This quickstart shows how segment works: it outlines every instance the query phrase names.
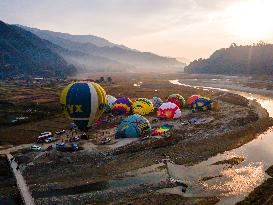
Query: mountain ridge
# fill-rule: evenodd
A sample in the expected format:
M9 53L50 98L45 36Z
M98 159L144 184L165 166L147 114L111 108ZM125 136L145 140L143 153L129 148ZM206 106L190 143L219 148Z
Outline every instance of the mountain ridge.
M234 43L228 48L224 48L217 50L207 59L199 59L192 62L187 66L183 69L186 73L207 74L237 74L260 75L273 75L273 44L267 44L263 42L259 42L259 43L251 45L242 46L238 46Z
M100 37L96 37L104 40L104 46L99 46L90 41L86 40L88 35L73 35L69 34L44 30L22 26L23 28L28 30L32 32L36 35L43 39L50 41L55 44L69 50L73 51L77 51L88 55L100 57L105 58L118 63L122 67L127 67L131 69L138 70L150 68L157 70L168 68L169 69L179 69L185 65L174 58L164 57L148 52L143 52L120 45L114 44L107 40ZM78 60L74 57L74 62L81 63L86 60L78 56ZM70 57L62 56L70 63ZM84 39L80 39L83 36ZM87 64L86 67L90 67ZM91 37L94 38L94 36Z
M60 56L51 49L51 43L38 37L30 32L16 26L7 24L1 21L0 22L0 78L11 77L9 76L32 75L43 75L64 77L73 73L77 70L74 66L70 65Z

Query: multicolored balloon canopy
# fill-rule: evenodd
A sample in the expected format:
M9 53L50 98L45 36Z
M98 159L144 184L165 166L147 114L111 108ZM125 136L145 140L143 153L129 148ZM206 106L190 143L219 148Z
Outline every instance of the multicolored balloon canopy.
M145 115L146 115L152 112L154 109L153 105L151 101L145 98L139 98L135 100L134 100L132 104L132 111L134 114Z
M60 101L62 109L67 116L76 124L79 129L86 130L94 122L99 119L103 112L106 104L106 95L105 91L99 84L92 82L73 82L66 86L61 94Z
M154 108L158 108L163 104L163 100L161 98L157 97L153 97L153 98L149 100L153 103Z
M166 102L168 103L164 103L158 108L157 113L157 117L162 118L171 119L175 119L181 117L181 111L177 105L171 102Z
M151 126L148 120L144 117L140 115L136 114L132 115L131 115L124 119L118 127L117 125L116 132L116 137L119 138L136 138L143 137L150 134L151 132Z
M115 101L117 100L114 96L110 95L106 95L107 101L107 103L105 109L106 112L110 112L112 108Z
M196 100L202 96L199 95L194 95L190 96L187 100L187 104L186 102L187 106L190 106L188 107L192 106L192 103Z
M197 99L192 103L192 106L194 110L199 110L203 111L212 109L213 105L212 101L211 100L211 99L205 97L201 97Z
M119 115L123 114L127 114L131 112L132 105L132 101L129 98L125 97L121 97L117 99L114 103L112 107L112 112Z
M173 94L169 96L167 100L167 102L171 102L175 104L180 108L183 108L181 107L185 106L185 99L179 94Z

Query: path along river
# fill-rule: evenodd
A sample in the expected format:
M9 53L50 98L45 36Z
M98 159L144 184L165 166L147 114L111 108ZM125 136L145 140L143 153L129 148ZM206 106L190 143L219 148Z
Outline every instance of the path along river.
M253 189L261 184L269 177L264 171L272 165L273 165L273 148L272 150L273 142L273 127L270 127L265 133L261 134L254 140L236 149L225 152L193 166L178 165L169 163L168 168L171 176L182 180L189 185L187 192L182 195L191 197L198 196L218 196L220 199L219 205L235 204L235 203L245 198ZM201 89L214 89L236 93L252 100L254 99L262 105L269 113L270 117L273 117L273 98L254 94L246 92L235 91L214 87L193 86L188 84L183 84L176 80L171 80L170 83L179 85L195 87ZM238 165L230 166L230 164L212 165L216 162L233 158L234 157L244 158L244 161ZM175 188L173 189L165 189L166 192L181 194L180 188ZM206 177L214 177L205 181L200 179Z

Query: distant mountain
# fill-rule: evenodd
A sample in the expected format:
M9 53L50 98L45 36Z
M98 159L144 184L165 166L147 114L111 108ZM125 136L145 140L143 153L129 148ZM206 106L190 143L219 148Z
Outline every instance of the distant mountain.
M269 75L273 76L273 45L260 42L261 43L251 45L243 46L237 46L236 44L232 44L229 48L224 48L216 51L207 59L199 59L192 62L187 66L186 66L184 70L186 73L219 74L239 74L262 75Z
M38 76L55 76L64 77L71 74L75 72L76 70L74 66L68 64L61 56L57 54L54 50L56 46L49 42L45 40L41 39L32 33L21 28L13 25L9 25L4 23L5 22L0 21L0 78L12 77L17 76L27 75Z
M79 65L84 69L103 69L107 69L107 65L111 68L121 70L147 70L147 69L156 71L168 69L179 69L184 66L181 62L177 61L175 58L171 58L159 56L152 53L146 52L142 52L119 45L110 42L105 39L99 37L88 35L72 35L63 33L37 29L21 26L23 28L30 31L41 38L49 41L71 52L68 56L65 52L59 52L69 63L73 63ZM77 55L74 55L76 51Z

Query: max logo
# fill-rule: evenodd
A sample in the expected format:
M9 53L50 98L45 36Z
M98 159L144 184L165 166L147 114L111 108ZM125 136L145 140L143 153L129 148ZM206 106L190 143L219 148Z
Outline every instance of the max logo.
M64 106L68 113L72 114L73 113L79 113L83 112L82 107L82 105L67 105L65 106Z

